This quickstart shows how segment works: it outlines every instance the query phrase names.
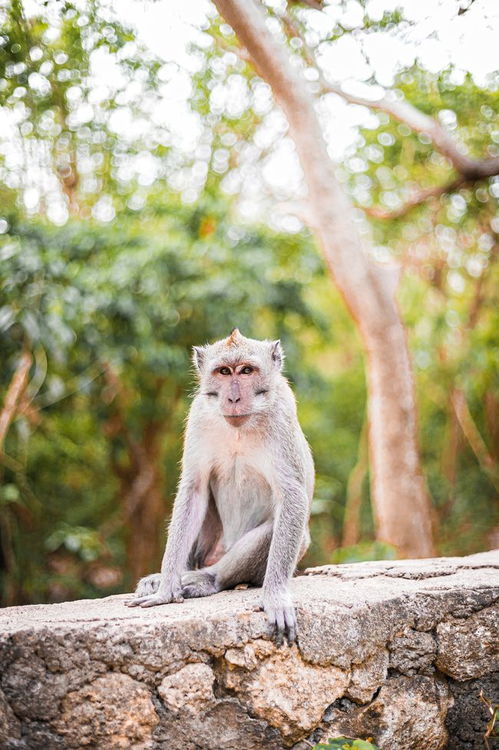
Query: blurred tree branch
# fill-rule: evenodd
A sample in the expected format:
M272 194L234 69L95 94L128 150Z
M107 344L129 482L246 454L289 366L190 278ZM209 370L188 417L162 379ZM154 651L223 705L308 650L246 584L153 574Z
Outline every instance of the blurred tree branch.
M461 5L458 11L458 16L464 15L464 14L468 12L473 4L474 4L475 0L469 0L469 4L465 6Z
M363 97L344 90L340 82L332 82L327 79L316 59L315 54L306 41L304 32L297 21L288 14L276 14L282 23L288 38L294 37L300 40L303 58L308 66L316 70L321 93L333 93L349 103L384 112L397 121L406 125L413 131L428 136L436 150L446 157L459 176L444 184L419 190L405 203L398 209L390 211L377 207L362 207L366 214L379 219L394 219L402 217L415 207L430 199L453 192L466 184L499 174L499 157L480 160L470 158L460 150L459 145L444 126L434 118L426 114L398 95L393 91L385 90L383 95L374 99Z
M422 112L407 101L396 97L393 92L387 92L381 97L373 100L358 96L344 91L340 83L331 83L322 78L321 87L324 92L336 94L348 102L384 112L400 122L405 124L413 131L427 136L432 142L435 148L447 158L465 181L474 181L498 174L499 170L499 157L495 158L480 160L471 159L460 151L458 145L444 126L434 118Z
M369 216L376 219L391 220L403 217L414 208L429 200L451 193L470 182L474 180L468 180L463 177L459 177L443 185L434 186L415 191L413 195L403 204L398 208L394 210L387 210L377 206L362 206L362 210Z
M17 414L29 381L29 373L33 359L31 353L24 348L13 375L7 388L3 407L0 413L0 454L2 458L2 464L8 465L9 459L3 452L3 448L8 431ZM3 603L7 606L15 602L19 591L19 586L15 576L17 565L13 543L13 527L12 518L10 512L3 512L0 518L0 551L3 558L6 571L13 575L8 580L1 598ZM3 485L3 467L0 467L0 485Z
M405 124L413 131L428 136L436 150L446 157L460 176L442 185L434 186L417 191L404 205L394 211L388 211L378 207L363 207L364 211L372 217L382 219L394 219L403 216L416 206L431 198L436 197L455 191L466 184L499 174L499 157L480 160L470 158L459 149L459 145L444 126L434 118L425 114L393 91L385 90L383 96L373 99L360 96L344 90L340 82L332 82L328 81L316 59L314 52L306 42L304 33L298 22L288 14L273 13L281 21L288 37L300 39L303 58L308 66L316 70L321 93L334 93L349 103L384 112L399 122ZM258 69L258 61L252 60L251 56L244 46L234 47L222 39L216 38L220 47L236 54L246 63L252 61L258 74L262 75ZM321 6L314 3L311 7L321 11Z
M322 11L324 6L323 5L322 0L288 0L288 5L300 5L302 4L307 6L312 9Z
M489 452L486 445L470 412L463 389L456 388L453 392L452 397L452 403L457 419L464 434L479 463L487 475L497 491L499 491L499 478L495 461Z
M8 387L5 398L4 405L0 414L0 451L2 451L6 436L9 428L17 413L21 401L28 384L28 377L32 362L32 356L30 352L25 349L20 358L19 362Z
M151 570L160 551L160 533L165 513L162 476L161 455L164 435L170 430L175 409L183 391L179 385L174 386L169 412L156 414L143 422L140 430L134 432L130 427L133 397L119 373L106 360L103 364L106 384L105 402L109 405L110 412L104 427L106 435L111 442L110 465L119 482L119 497L129 535L127 542L128 569L134 581ZM160 395L166 384L166 378L158 376L155 380L155 399L159 403ZM125 449L122 456L117 448L121 440Z

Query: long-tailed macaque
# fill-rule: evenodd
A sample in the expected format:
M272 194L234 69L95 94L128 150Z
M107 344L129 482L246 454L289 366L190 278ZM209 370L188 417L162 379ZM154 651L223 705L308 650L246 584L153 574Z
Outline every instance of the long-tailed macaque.
M285 634L291 643L296 637L296 617L288 586L298 560L303 556L309 544L308 522L314 482L314 465L309 447L298 422L294 395L282 374L283 352L279 341L262 341L246 338L236 328L228 338L207 346L194 348L194 360L199 376L199 387L191 406L186 429L181 475L160 573L139 580L135 598L127 603L131 606L151 607L193 597L207 596L242 583L263 585L263 608L279 639Z

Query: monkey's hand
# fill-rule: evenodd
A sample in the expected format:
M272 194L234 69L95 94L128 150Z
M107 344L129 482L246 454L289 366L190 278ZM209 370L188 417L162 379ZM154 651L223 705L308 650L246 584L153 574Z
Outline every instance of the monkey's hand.
M183 601L181 584L180 579L172 582L160 583L156 592L143 596L138 596L134 599L127 601L125 606L134 607L139 606L143 608L151 607L170 603Z
M265 612L268 620L275 633L275 640L278 645L282 644L285 636L290 644L296 641L297 627L296 613L292 601L291 596L288 590L270 593L263 590L263 609Z

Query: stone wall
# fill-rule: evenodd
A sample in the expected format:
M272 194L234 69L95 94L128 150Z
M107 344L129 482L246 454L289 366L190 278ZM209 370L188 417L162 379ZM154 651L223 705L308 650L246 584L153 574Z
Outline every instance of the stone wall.
M292 581L300 630L298 646L277 648L271 639L263 612L257 611L259 589L224 592L209 598L144 610L124 607L125 596L57 604L10 608L0 611L0 747L4 749L131 748L178 750L236 750L293 748L304 750L322 739L341 734L373 738L382 750L482 750L488 714L478 698L481 688L490 699L499 701L499 611L499 552L466 557L415 561L381 562L314 568Z

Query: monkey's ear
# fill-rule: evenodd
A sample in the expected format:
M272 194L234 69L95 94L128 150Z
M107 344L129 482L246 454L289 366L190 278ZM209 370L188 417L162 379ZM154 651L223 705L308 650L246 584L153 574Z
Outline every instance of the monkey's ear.
M198 346L193 346L193 354L192 356L194 364L199 373L202 369L205 356L205 348Z
M281 370L283 366L284 358L284 353L279 339L271 343L271 356L272 360L279 370Z

